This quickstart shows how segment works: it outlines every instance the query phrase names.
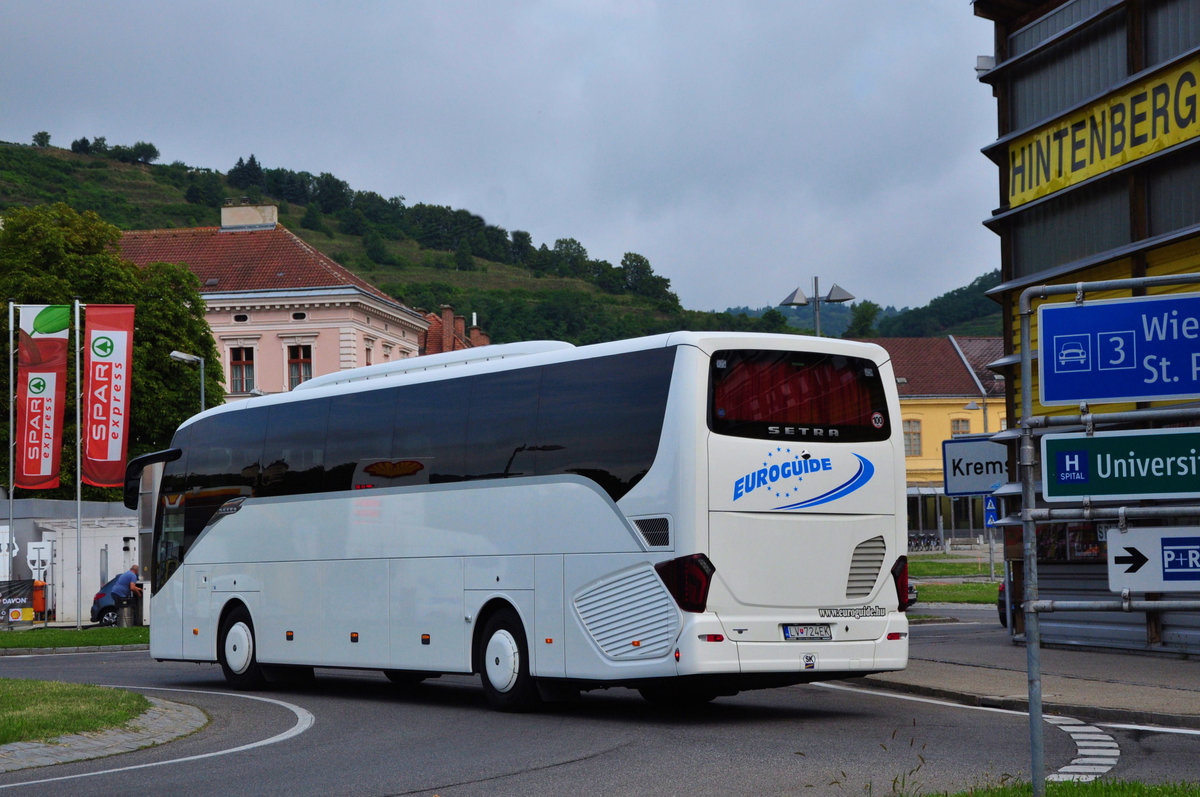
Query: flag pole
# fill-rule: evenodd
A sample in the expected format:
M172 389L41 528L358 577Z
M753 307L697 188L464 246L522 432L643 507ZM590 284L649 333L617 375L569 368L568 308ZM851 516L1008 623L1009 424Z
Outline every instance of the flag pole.
M82 545L81 524L82 520L81 475L81 441L82 437L81 410L83 399L80 375L80 335L79 337L81 304L77 296L74 301L74 322L76 394L76 466L76 545L77 595L77 631L82 627Z
M15 543L14 514L13 494L15 481L14 464L14 448L15 444L14 435L14 356L13 351L14 301L10 298L8 305L9 360L8 367L9 407L8 474L8 545L6 552L8 559L6 570L8 579L12 579L12 550Z

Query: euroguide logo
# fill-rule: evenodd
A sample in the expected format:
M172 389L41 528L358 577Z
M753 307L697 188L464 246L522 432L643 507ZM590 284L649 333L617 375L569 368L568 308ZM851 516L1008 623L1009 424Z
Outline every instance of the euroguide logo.
M852 454L856 461L848 464L855 467L853 474L833 487L814 495L805 495L810 490L819 489L822 482L828 485L829 477L816 481L817 487L804 484L806 476L817 477L827 474L836 478L838 470L844 473L850 468L840 463L835 464L830 457L816 458L807 451L793 453L792 448L778 447L767 453L763 466L736 479L733 485L733 501L737 501L759 490L788 502L772 508L777 511L808 508L831 502L849 495L867 484L874 475L875 467L868 459L856 453Z

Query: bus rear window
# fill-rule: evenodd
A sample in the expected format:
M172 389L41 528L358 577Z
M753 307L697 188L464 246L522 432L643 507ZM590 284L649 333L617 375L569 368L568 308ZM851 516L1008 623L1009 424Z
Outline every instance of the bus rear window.
M764 350L728 350L716 352L711 359L709 401L709 429L718 434L774 440L817 440L825 442L857 442L885 440L891 435L885 392L876 365L869 360L840 355Z

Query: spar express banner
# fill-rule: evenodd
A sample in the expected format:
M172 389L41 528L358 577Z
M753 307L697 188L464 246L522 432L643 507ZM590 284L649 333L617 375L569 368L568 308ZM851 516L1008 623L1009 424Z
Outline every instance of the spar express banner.
M27 489L51 489L59 486L59 468L65 398L68 345L67 338L71 312L68 305L20 305L19 310L17 417L15 487Z
M127 441L129 398L129 380L131 369L134 307L130 305L87 305L84 350L86 378L83 407L84 431L81 466L83 483L101 487L117 487L123 484Z

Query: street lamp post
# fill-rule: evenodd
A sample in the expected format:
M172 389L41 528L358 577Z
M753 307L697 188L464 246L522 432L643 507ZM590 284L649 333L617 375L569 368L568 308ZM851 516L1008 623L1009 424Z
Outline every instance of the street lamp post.
M986 397L982 397L983 424L983 433L989 433ZM977 410L981 409L980 405L976 401L972 400L963 408L967 410Z
M199 365L200 385L200 409L202 413L206 407L205 398L205 362L203 357L198 356L176 350L174 350L169 355L171 359L182 362Z
M799 287L787 296L779 305L784 306L802 306L812 303L814 310L814 331L816 336L821 336L820 319L820 303L840 303L852 300L856 298L835 283L827 295L821 297L818 286L818 278L813 276L813 295L810 301Z

